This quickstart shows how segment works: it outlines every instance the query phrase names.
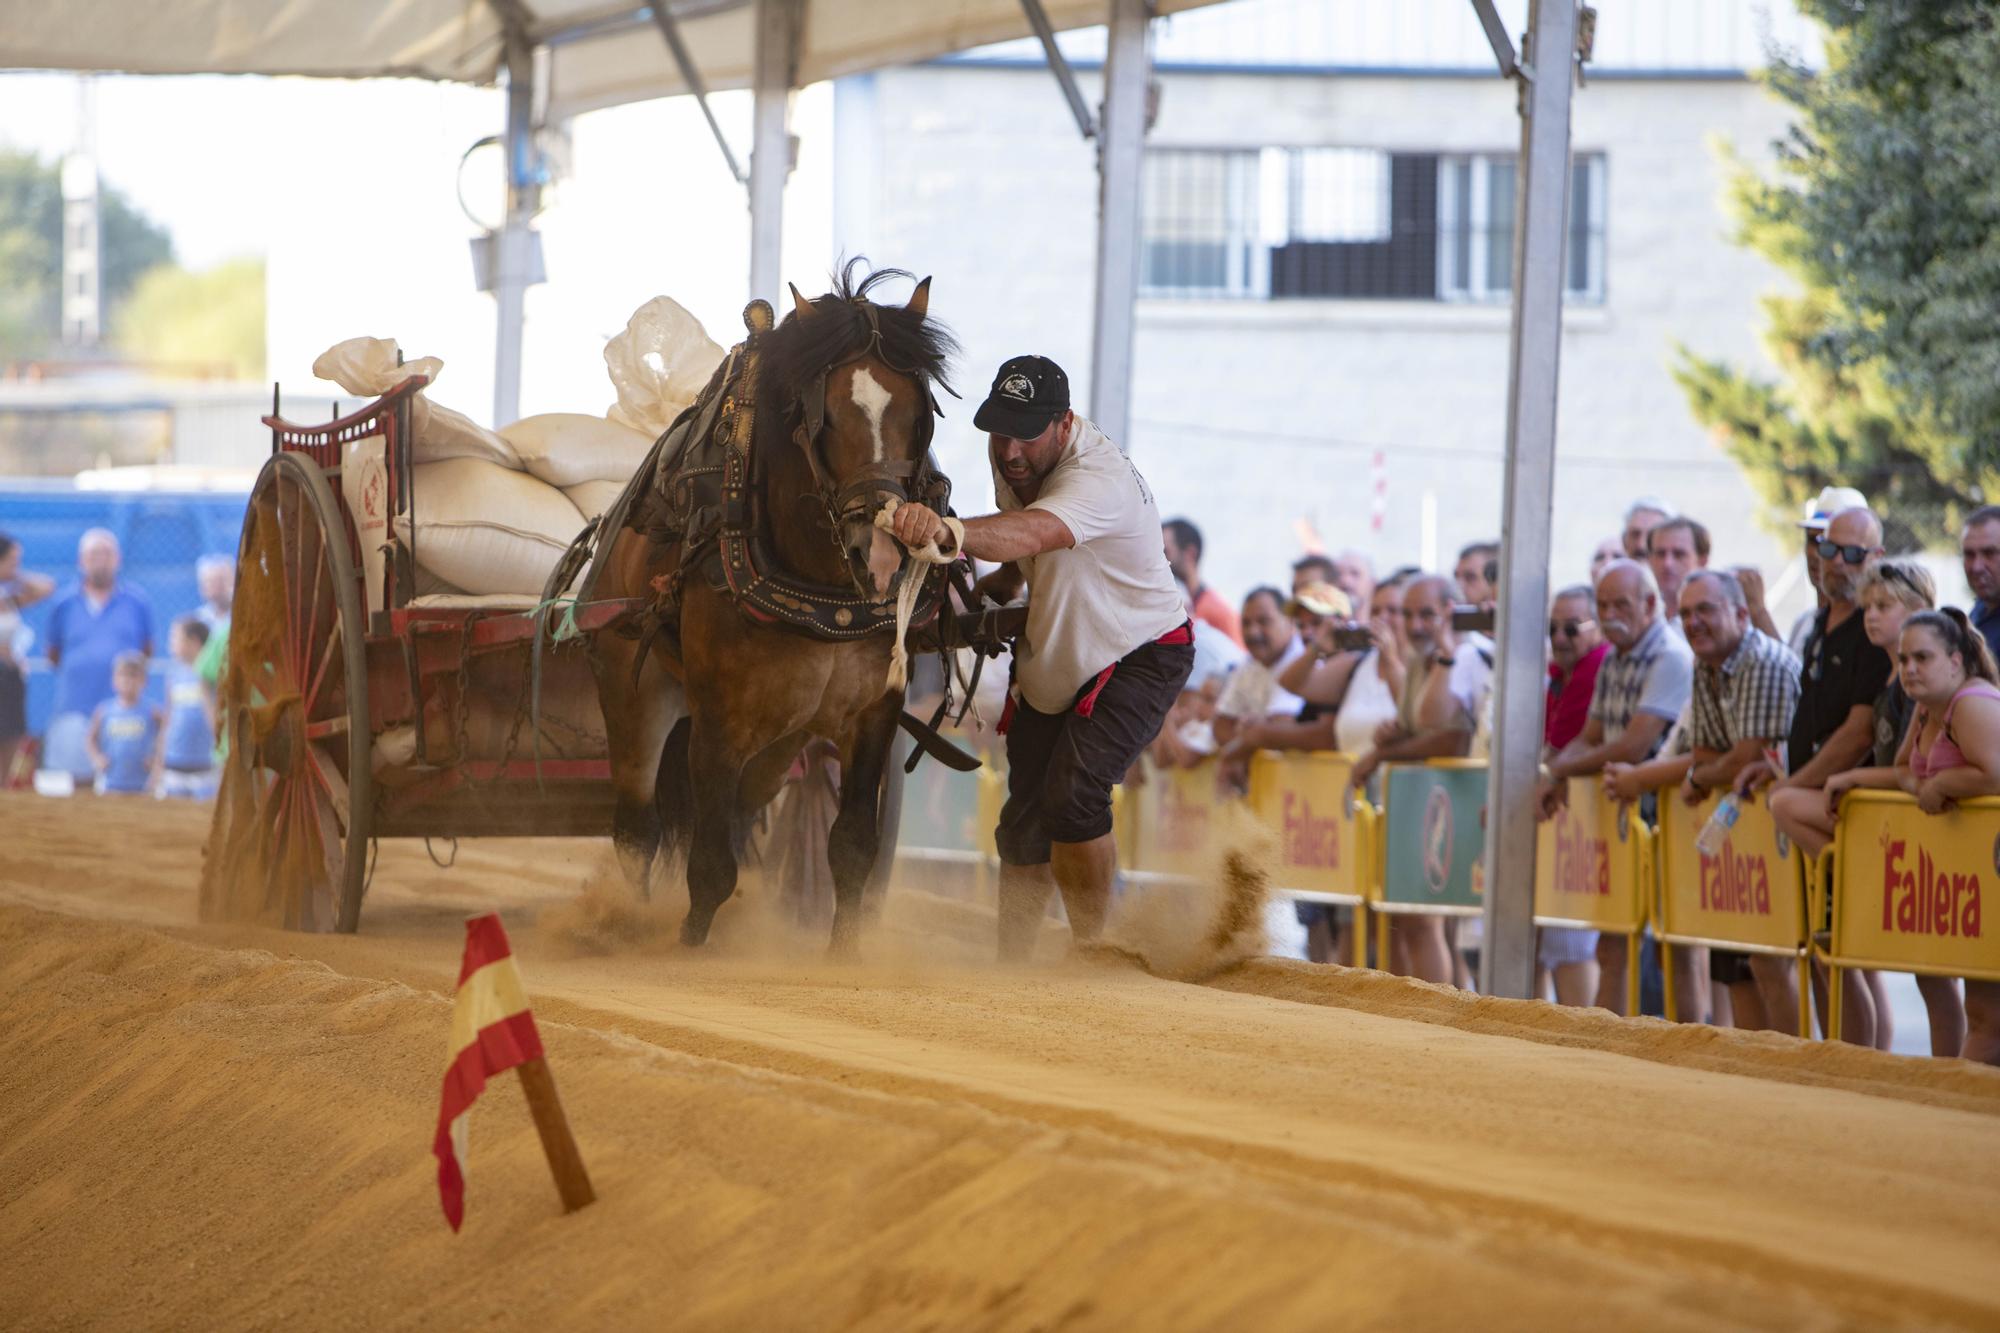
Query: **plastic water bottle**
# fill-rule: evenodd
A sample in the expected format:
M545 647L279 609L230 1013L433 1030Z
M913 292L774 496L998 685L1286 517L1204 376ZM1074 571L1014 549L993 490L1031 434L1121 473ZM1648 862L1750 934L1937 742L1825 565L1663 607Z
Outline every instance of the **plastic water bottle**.
M1740 808L1736 796L1732 793L1722 797L1714 811L1696 838L1696 846L1703 855L1712 857L1720 853L1729 832L1739 818Z

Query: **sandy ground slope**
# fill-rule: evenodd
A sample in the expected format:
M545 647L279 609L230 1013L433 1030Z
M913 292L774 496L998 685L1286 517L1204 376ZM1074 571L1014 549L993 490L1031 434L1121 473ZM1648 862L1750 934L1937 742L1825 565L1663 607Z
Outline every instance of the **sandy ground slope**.
M1010 971L989 964L991 917L923 894L899 895L860 965L826 964L817 945L739 910L700 957L670 946L669 916L593 920L574 903L605 862L596 842L467 842L450 871L433 867L420 844L385 844L359 937L308 937L192 921L203 814L188 808L0 798L0 1327L519 1326L554 1319L702 1327L1564 1326L2000 1326L2000 1071L1460 995L1392 978L1262 959L1196 987L1075 960ZM438 1216L428 1148L463 916L493 906L506 915L601 1202L561 1218L518 1092L498 1084L475 1112L468 1227L454 1238Z

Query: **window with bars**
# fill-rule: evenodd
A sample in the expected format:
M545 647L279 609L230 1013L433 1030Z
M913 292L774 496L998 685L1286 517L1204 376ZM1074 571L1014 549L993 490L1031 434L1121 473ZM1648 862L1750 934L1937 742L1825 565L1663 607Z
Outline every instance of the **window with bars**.
M1246 299L1351 298L1505 302L1511 286L1514 171L1513 155L1446 155L1332 147L1246 149L1161 149L1148 151L1143 182L1142 294L1157 297L1212 297ZM1604 291L1604 159L1600 153L1575 157L1568 248L1569 299L1601 303Z

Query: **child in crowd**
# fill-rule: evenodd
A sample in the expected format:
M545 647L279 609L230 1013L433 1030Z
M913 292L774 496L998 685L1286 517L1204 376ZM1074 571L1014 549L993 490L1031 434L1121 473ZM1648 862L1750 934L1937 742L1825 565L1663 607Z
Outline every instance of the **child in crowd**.
M160 711L140 701L147 680L147 659L142 652L130 651L119 654L113 664L114 699L99 705L92 716L85 741L87 753L97 773L96 790L100 793L143 794L152 786L158 762L163 731Z
M215 731L213 705L195 665L210 638L209 626L195 614L175 619L169 633L169 648L172 660L167 677L167 709L162 772L156 795L162 798L207 799L214 791L214 751Z

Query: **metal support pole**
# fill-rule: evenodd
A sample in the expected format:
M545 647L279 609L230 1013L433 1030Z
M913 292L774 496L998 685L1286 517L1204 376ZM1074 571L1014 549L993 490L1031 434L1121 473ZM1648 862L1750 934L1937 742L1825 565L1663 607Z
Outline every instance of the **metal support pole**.
M1518 165L1508 419L1503 508L1494 740L1490 760L1485 862L1488 869L1480 985L1485 994L1524 999L1533 995L1535 956L1533 913L1537 824L1534 797L1542 747L1548 582L1570 151L1576 0L1532 0L1521 74L1522 137Z
M777 302L780 286L784 187L792 165L790 118L801 11L799 0L757 0L755 16L753 135L750 176L751 248L749 283L750 297Z
M1099 139L1100 202L1091 373L1091 417L1120 448L1128 448L1134 312L1138 286L1141 219L1140 203L1150 61L1148 44L1149 6L1146 0L1109 0L1109 32Z
M533 141L534 54L523 33L517 29L509 32L505 60L507 71L507 114L504 145L507 194L505 219L494 241L492 282L497 308L493 425L497 428L518 420L526 288L540 280L540 263L531 221L539 209L543 175Z

